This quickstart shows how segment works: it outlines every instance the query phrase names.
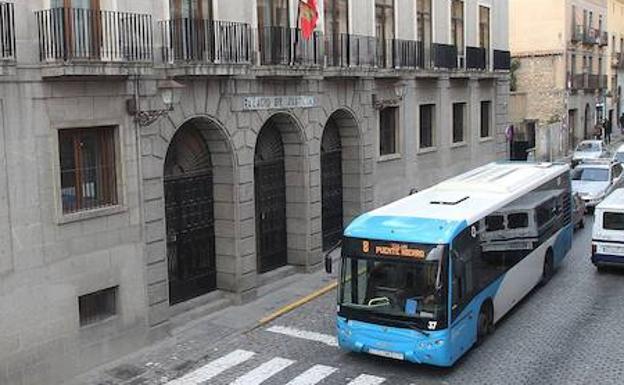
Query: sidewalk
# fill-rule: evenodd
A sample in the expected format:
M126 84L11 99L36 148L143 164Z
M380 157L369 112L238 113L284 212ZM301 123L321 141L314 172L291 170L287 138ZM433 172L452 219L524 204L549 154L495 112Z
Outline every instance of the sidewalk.
M238 306L232 306L217 312L209 314L172 329L170 336L130 355L122 357L112 362L96 368L67 382L68 385L133 385L154 383L153 379L160 379L155 383L165 383L171 379L171 373L184 373L196 362L201 360L205 354L206 347L228 338L234 338L259 326L287 311L292 310L317 296L333 290L337 268L335 263L333 275L328 274L323 270L308 274L295 274L279 281L259 288L259 298L249 303ZM335 261L339 255L339 249L331 253Z

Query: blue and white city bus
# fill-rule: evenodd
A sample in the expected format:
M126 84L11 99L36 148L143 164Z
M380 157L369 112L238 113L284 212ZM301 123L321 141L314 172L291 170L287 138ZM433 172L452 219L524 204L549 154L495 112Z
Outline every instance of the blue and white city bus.
M343 349L438 366L451 366L467 351L493 330L493 325L538 284L547 282L571 248L573 229L571 222L571 186L568 166L561 164L493 163L481 167L363 215L352 222L345 231L342 246L337 327L339 344Z

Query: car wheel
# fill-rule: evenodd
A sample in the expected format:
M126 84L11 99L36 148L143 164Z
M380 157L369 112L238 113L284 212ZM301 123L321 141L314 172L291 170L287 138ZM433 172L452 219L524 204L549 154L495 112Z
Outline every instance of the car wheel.
M481 306L477 322L477 338L476 345L478 346L482 344L486 336L493 331L493 327L491 309L490 311L491 307L487 302Z
M543 270L542 278L540 282L542 286L546 285L550 280L554 274L554 268L553 253L551 249L548 249L545 256Z

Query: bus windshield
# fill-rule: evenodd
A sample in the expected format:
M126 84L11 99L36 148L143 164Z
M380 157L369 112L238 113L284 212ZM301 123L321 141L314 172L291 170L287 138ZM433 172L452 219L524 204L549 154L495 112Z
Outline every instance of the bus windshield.
M425 251L425 258L417 259L359 256L344 256L341 274L340 306L341 312L346 318L395 326L429 330L435 330L445 327L447 322L447 275L445 271L447 254L445 246L427 245L416 245L419 249Z

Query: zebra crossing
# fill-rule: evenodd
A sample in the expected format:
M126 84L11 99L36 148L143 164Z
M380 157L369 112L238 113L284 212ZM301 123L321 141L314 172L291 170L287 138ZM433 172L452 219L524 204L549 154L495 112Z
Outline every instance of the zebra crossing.
M219 380L219 376L231 370L257 356L255 352L239 349L231 352L210 362L199 368L177 379L170 381L165 385L190 385L211 384ZM249 385L272 384L271 378L293 365L297 361L279 357L274 357L241 375L228 384L233 385ZM315 385L331 376L339 376L339 369L331 366L321 365L314 365L292 379L285 385ZM385 382L385 378L367 374L361 374L351 380L345 379L345 385L379 385Z

